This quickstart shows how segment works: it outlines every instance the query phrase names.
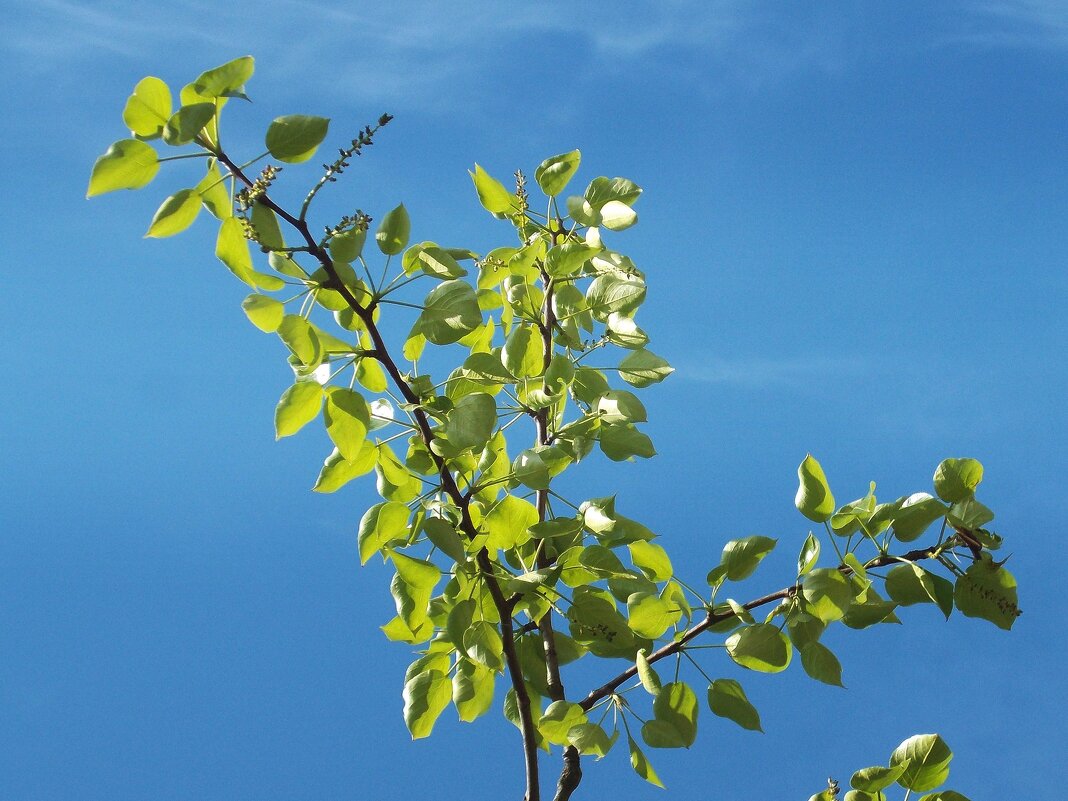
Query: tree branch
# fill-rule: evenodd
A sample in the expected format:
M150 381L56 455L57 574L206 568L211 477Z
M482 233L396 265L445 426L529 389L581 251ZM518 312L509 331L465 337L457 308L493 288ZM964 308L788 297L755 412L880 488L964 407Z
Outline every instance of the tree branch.
M692 640L712 627L735 616L733 611L714 612L710 610L704 620L688 629L679 639L667 644L655 651L647 657L647 662L651 664L676 653ZM883 555L874 559L865 564L865 569L879 567L901 562L917 562L936 557L957 544L954 540L949 540L943 544L924 549L917 549L898 556ZM622 684L637 675L637 668L635 664L608 682L592 691L579 704L587 712L599 701L612 694ZM800 590L802 586L798 583L752 600L742 605L744 609L750 610L792 597ZM847 574L853 572L847 565L839 565L838 570Z
M257 199L298 232L307 244L308 251L319 263L330 278L331 288L339 293L363 324L373 343L372 355L381 364L406 402L413 405L413 414L422 439L438 471L442 489L461 511L461 530L473 541L479 534L470 514L470 498L461 492L444 458L436 454L430 446L434 437L427 415L419 405L420 399L402 375L387 346L373 318L373 309L361 304L340 278L329 255L313 237L306 221L289 213L275 202L264 191ZM485 580L501 622L502 646L519 713L526 775L526 801L541 801L536 729L517 651L512 620L512 610L493 572L492 561L487 550L483 548L476 554L476 562ZM252 187L254 182L221 150L212 150L213 154L246 186Z

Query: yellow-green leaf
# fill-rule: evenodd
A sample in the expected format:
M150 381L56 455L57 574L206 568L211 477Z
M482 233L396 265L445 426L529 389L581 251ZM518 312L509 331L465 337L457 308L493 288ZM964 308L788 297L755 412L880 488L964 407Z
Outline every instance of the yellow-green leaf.
M121 189L138 189L148 184L157 174L159 167L157 152L150 146L135 139L124 139L113 143L104 154L97 159L93 168L87 192L87 198Z
M145 138L154 138L160 136L164 127L172 113L172 100L170 91L166 83L157 77L149 76L138 82L127 102L123 112L123 121L134 135Z
M163 238L175 235L189 227L198 216L201 206L201 199L199 193L193 188L181 190L167 198L159 208L153 218L145 237L158 238Z

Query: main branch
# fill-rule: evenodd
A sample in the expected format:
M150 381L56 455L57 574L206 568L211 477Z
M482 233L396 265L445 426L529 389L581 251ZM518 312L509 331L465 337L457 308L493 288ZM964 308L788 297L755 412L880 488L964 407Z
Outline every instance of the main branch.
M364 326L373 344L372 355L382 366L403 398L409 404L421 437L435 464L443 490L461 512L461 529L471 541L479 535L470 513L470 499L461 492L445 460L430 447L434 437L428 416L419 404L419 397L402 375L373 317L373 311L359 302L340 277L329 254L313 236L305 219L293 215L273 201L265 191L256 198L301 235L309 252L318 262L329 278L329 288L339 293ZM526 779L526 801L541 801L536 728L518 654L512 617L514 605L506 598L494 573L491 556L483 547L476 555L476 562L489 591L501 622L502 645L508 671L517 702L523 745ZM213 153L237 179L250 188L255 184L221 149L214 149Z

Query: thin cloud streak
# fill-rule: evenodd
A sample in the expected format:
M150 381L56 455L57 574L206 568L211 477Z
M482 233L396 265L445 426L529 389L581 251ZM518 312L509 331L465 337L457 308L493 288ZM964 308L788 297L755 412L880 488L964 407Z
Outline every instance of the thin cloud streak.
M960 30L946 39L947 44L961 43L993 48L1033 48L1062 50L1068 48L1068 6L1061 0L987 0L983 2L966 4Z
M677 366L677 376L681 379L710 384L726 385L747 389L781 388L799 391L822 385L832 380L858 380L871 372L864 360L849 358L801 358L794 359L728 359L710 358L697 363L685 363Z

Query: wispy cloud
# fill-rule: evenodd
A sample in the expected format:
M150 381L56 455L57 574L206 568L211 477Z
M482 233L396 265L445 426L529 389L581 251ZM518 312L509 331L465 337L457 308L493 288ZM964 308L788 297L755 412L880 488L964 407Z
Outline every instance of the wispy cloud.
M679 378L703 383L725 385L746 389L764 389L777 388L797 391L838 382L859 380L871 373L869 365L863 359L847 357L801 357L790 359L753 358L749 359L727 359L711 357L677 365L677 374Z
M134 2L130 0L16 0L8 34L0 42L0 53L19 60L22 69L46 71L95 62L104 57L144 62L166 54L183 62L240 52L270 53L274 64L284 64L297 85L305 75L328 68L338 87L360 101L405 98L411 103L445 106L474 92L548 79L592 87L646 81L663 61L680 79L687 80L686 58L715 58L722 66L716 74L742 76L747 80L776 75L813 61L826 48L813 46L805 30L763 11L755 0L639 0L607 10L601 3L548 0L534 4L505 4L483 0L455 4L418 0L390 5L366 4L354 9L316 0L281 0L219 4L195 0L175 0L166 4Z
M1068 5L1062 0L983 0L979 2L967 2L963 5L957 32L949 38L952 41L997 48L1016 47L1061 49L1068 48Z

